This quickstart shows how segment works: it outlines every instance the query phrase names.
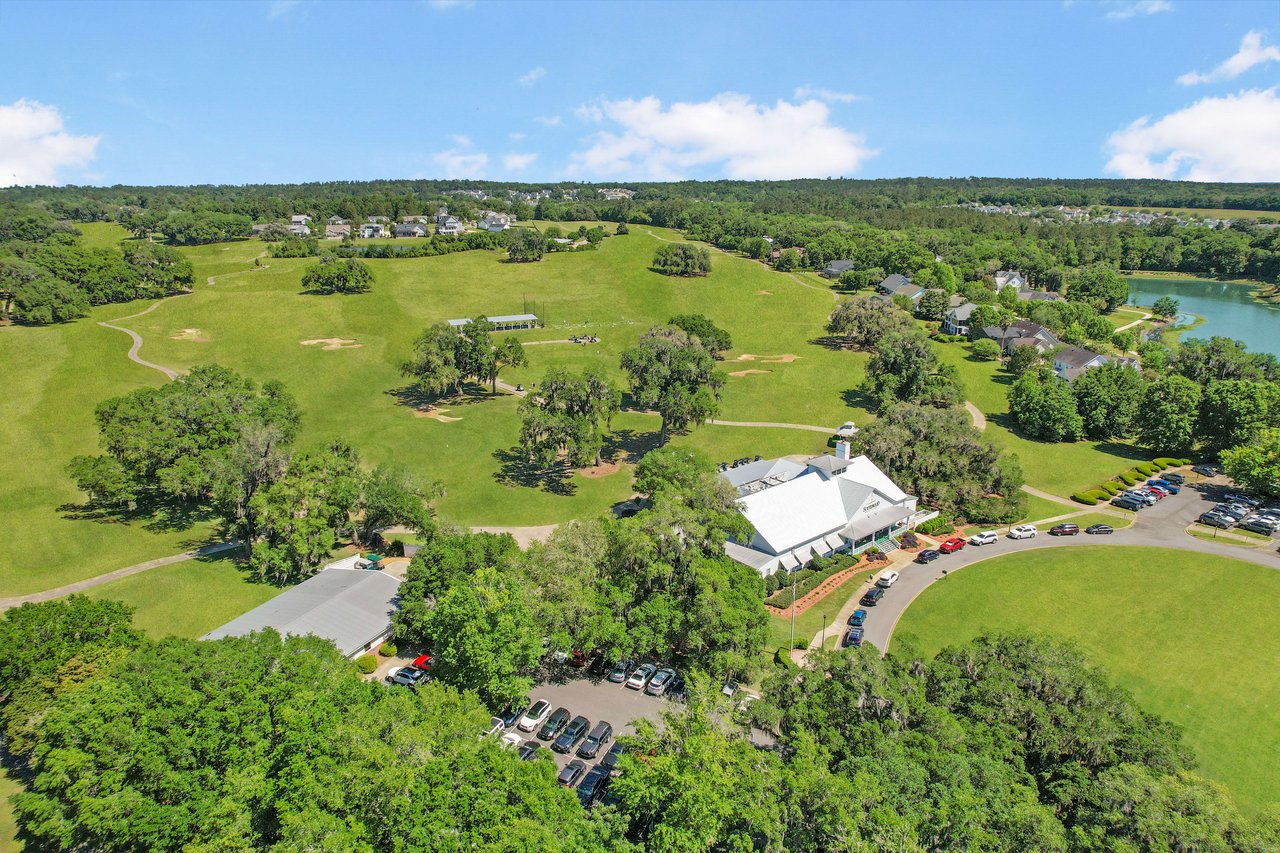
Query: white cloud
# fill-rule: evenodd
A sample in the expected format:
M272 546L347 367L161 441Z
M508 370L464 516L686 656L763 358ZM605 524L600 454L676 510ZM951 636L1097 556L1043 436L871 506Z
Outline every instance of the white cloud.
M1195 71L1187 72L1177 78L1177 83L1186 86L1234 79L1255 66L1273 61L1280 61L1280 47L1270 45L1263 47L1262 42L1262 32L1254 30L1249 32L1244 36L1236 53L1221 63L1211 71L1204 74Z
M518 171L526 168L536 161L538 154L534 153L510 153L502 157L502 163L505 169L509 171Z
M530 70L522 76L518 78L518 83L523 86L531 86L546 75L547 71L544 67L539 66Z
M1128 178L1182 179L1196 181L1280 181L1280 101L1276 87L1264 90L1251 90L1222 97L1206 97L1183 109L1169 114L1153 122L1146 115L1111 135L1108 140L1109 159L1106 171Z
M276 20L287 15L301 4L301 0L272 0L268 6L267 16L268 20Z
M478 178L482 177L490 159L486 153L474 150L470 138L457 134L453 138L456 147L434 154L433 159L443 170L445 178Z
M11 104L0 104L0 187L18 185L50 185L59 183L59 171L68 167L85 167L95 156L99 136L76 136L66 132L62 116L56 107L21 99Z
M511 132L508 134L508 138L513 141L518 141L522 140L526 138L526 134L522 132Z
M573 155L571 172L615 179L678 180L699 167L718 166L726 177L738 179L779 179L853 174L875 151L866 146L864 136L830 124L829 106L816 100L795 104L780 100L772 106L754 104L748 96L726 92L700 103L675 102L666 109L656 97L600 102L579 112L581 117L613 127L590 136L590 147Z
M534 119L536 122L545 126L562 126L562 118L558 115L553 115L551 116L538 116Z
M794 98L799 101L810 100L816 100L843 103L851 103L863 99L863 96L852 93L839 92L820 87L800 86L795 89Z
M1173 4L1167 0L1116 0L1104 17L1111 20L1125 20L1140 16L1148 16L1173 10Z

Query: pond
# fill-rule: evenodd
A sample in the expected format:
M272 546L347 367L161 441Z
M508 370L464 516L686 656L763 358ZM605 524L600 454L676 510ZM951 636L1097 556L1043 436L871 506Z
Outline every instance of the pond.
M1253 352L1268 352L1280 356L1280 304L1260 302L1251 296L1251 285L1227 283L1208 279L1127 277L1130 287L1130 304L1149 306L1159 297L1170 296L1180 301L1180 321L1188 314L1200 315L1206 320L1184 336L1203 338L1223 336L1240 340Z

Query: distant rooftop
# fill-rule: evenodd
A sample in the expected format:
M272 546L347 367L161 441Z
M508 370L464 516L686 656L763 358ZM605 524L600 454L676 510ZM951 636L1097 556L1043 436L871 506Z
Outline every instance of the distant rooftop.
M518 314L516 315L506 315L492 316L485 318L490 322L499 325L527 323L536 323L538 319L536 315L532 314ZM448 325L456 327L461 327L472 321L472 318L448 319Z

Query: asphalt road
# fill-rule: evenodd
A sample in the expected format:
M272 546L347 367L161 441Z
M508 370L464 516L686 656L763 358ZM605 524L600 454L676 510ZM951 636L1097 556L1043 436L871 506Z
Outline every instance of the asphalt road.
M884 650L889 648L893 632L903 612L923 590L956 571L991 558L1032 549L1077 547L1087 545L1133 545L1172 548L1234 558L1280 570L1280 557L1273 544L1262 548L1243 547L1195 538L1186 533L1186 527L1230 489L1222 480L1195 484L1138 513L1131 526L1106 536L1049 536L1046 527L1032 540L1011 540L1003 533L997 544L968 547L957 553L943 556L926 565L910 564L876 607L867 608L864 641Z

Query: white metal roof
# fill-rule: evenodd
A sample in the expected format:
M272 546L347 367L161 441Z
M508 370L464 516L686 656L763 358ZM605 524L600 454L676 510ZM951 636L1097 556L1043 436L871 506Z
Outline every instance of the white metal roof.
M518 314L516 315L509 315L491 316L486 318L489 322L498 324L520 322L534 322L538 319L536 315L532 314ZM463 326L472 321L473 318L464 318L460 319L452 319L448 321L449 325L454 326Z

